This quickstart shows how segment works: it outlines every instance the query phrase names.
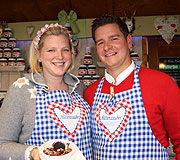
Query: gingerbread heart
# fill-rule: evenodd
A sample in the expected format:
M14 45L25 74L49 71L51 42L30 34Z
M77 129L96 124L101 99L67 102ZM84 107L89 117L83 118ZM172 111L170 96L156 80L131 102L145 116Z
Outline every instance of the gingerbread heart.
M48 103L47 110L53 120L66 135L72 140L78 132L84 120L85 116L85 111L83 107L80 103L74 102L71 103L71 106L66 106L60 103L56 102L53 102L49 104Z
M108 104L102 103L98 105L95 113L96 117L96 121L97 123L105 134L107 138L109 141L113 141L118 135L120 135L123 130L126 126L130 117L131 112L132 110L130 102L126 101L127 100L122 100L122 101L115 104L114 106L110 107L109 108Z
M34 31L35 27L33 26L27 26L26 29L26 31L30 38L31 38L32 35Z
M179 24L179 19L173 16L168 16L170 17L159 17L155 18L154 23L154 25L157 30L161 35L165 41L169 44L171 43L173 38L177 31Z

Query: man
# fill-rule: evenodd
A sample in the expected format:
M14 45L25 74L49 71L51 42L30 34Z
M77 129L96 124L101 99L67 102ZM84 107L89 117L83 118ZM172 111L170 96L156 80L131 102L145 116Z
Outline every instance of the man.
M166 148L168 147L170 138L176 155L176 159L180 160L180 90L171 77L162 72L138 66L131 60L129 50L132 46L132 38L128 31L126 24L118 17L114 16L102 16L102 17L95 19L92 26L92 35L95 42L98 56L106 68L104 77L98 80L87 88L84 94L84 99L88 102L91 107L91 118L93 145L93 155L95 160L105 160L109 159L118 160L126 160L135 159L150 160L169 159L169 158Z

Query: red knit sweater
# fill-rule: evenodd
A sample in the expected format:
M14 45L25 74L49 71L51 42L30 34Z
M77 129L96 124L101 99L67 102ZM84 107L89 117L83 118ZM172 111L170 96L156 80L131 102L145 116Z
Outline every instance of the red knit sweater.
M174 152L176 152L176 160L180 160L180 90L171 77L167 75L162 72L142 67L141 66L139 73L139 78L143 101L150 126L157 140L167 149L169 142L168 136L170 138L173 145ZM105 78L102 88L101 93L110 93L110 86L113 86L115 94L132 88L133 83L134 71L122 82L116 86L109 83ZM92 108L92 105L95 92L99 83L101 79L100 79L94 83L87 88L84 93L84 98Z

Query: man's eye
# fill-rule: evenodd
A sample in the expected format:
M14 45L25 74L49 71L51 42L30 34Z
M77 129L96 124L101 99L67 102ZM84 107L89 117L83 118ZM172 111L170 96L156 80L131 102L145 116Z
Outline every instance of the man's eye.
M104 43L101 41L99 42L97 42L97 46L102 45Z
M112 40L118 40L118 37L113 37Z

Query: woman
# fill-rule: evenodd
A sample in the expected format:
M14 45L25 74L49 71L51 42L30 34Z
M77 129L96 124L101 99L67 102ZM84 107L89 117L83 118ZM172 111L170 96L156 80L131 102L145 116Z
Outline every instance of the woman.
M6 98L4 100L0 113L0 159L2 160L10 158L13 160L18 160L31 159L37 160L40 159L38 150L36 146L39 146L43 143L42 140L47 141L53 139L68 139L75 143L86 158L87 159L91 159L90 126L89 122L90 118L89 114L90 110L88 104L83 100L82 95L84 90L84 86L80 82L76 76L68 73L74 66L73 49L70 37L66 28L58 24L52 24L50 25L46 25L39 30L30 47L30 56L29 60L32 73L26 75L12 84L8 90Z

